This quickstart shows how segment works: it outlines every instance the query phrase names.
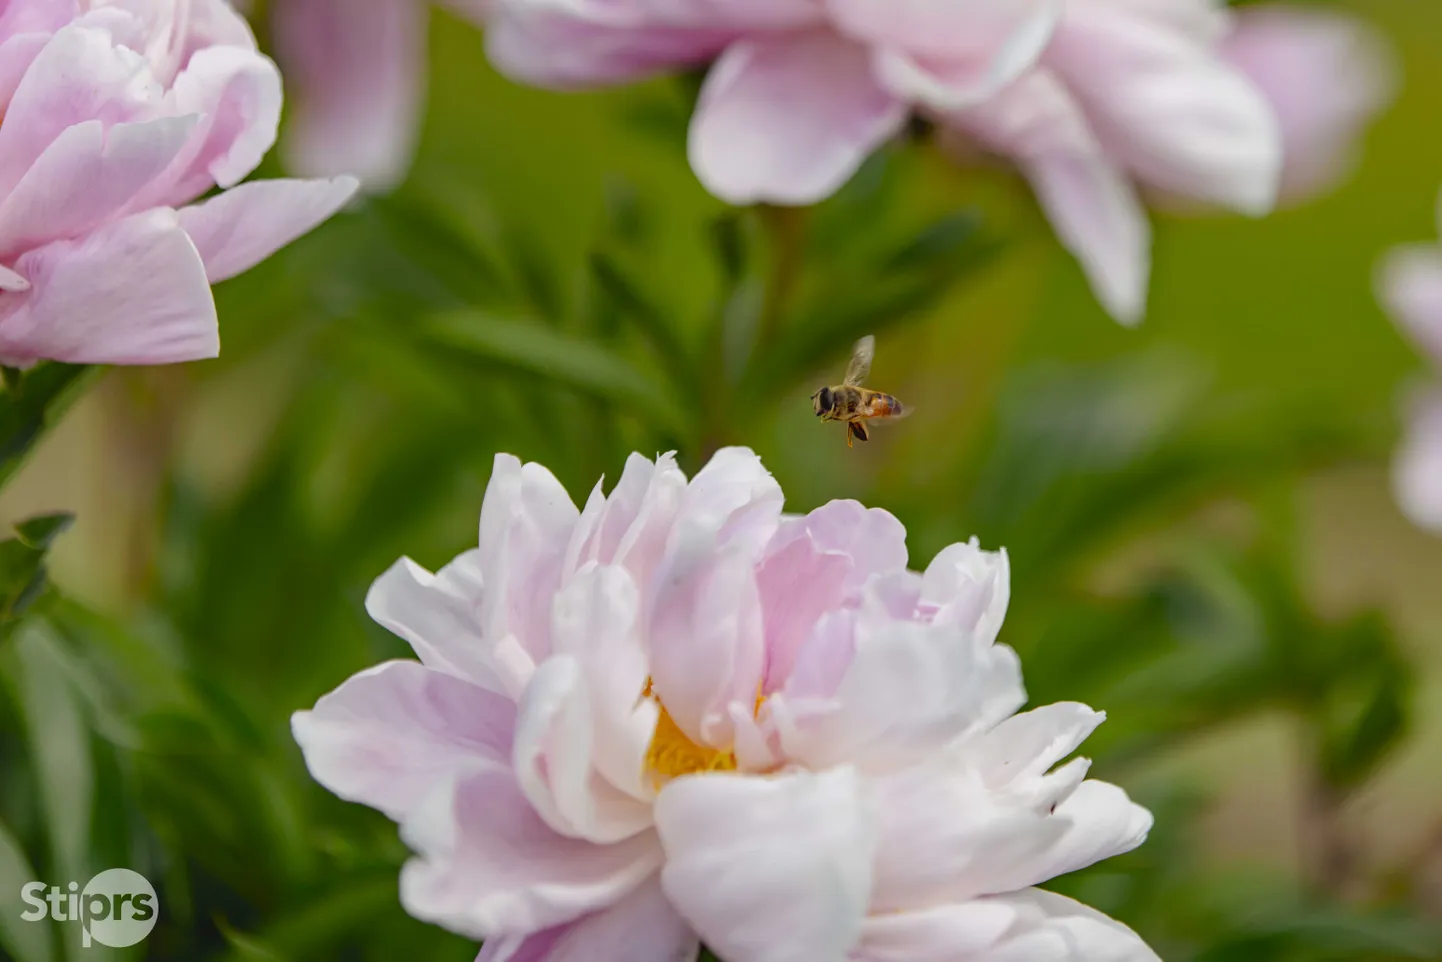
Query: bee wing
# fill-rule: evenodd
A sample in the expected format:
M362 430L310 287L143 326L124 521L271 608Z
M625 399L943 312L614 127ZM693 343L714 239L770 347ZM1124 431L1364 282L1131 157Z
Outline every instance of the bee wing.
M868 375L870 371L874 354L875 341L873 336L867 335L857 341L843 381L846 386L858 386Z

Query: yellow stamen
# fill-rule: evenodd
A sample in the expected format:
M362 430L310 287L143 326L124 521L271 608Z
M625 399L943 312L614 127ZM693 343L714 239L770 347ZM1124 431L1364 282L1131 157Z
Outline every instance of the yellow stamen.
M705 772L734 771L738 766L734 750L724 750L697 744L680 728L653 692L652 682L648 678L641 697L656 700L659 710L658 720L645 759L646 767L658 787L665 782L680 776ZM764 699L759 686L754 711L759 712Z

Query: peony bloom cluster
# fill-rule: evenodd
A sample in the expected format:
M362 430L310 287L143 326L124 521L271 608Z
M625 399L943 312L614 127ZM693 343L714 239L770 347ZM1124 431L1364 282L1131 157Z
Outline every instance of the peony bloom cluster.
M353 179L264 181L234 186L255 168L274 140L282 102L280 74L258 50L246 24L221 0L13 0L0 6L0 355L3 364L24 367L44 358L79 363L154 364L213 357L220 347L210 284L240 273L332 215L355 191ZM194 204L217 185L228 190Z
M1433 367L1431 382L1414 390L1406 400L1406 428L1403 441L1394 458L1393 477L1394 493L1403 511L1415 525L1442 534L1442 246L1417 246L1402 247L1384 258L1379 275L1379 299ZM1438 222L1442 230L1442 202L1438 205Z
M1009 595L1007 556L960 543L943 550L921 574L908 570L904 528L887 512L837 500L804 516L783 516L781 490L748 449L723 449L689 482L670 457L632 456L608 497L598 485L580 512L546 469L499 455L483 502L478 546L433 574L404 558L374 583L366 604L375 619L409 641L420 660L387 662L354 676L292 722L311 774L332 792L384 811L416 853L401 874L401 898L411 914L485 941L480 962L626 962L693 959L701 942L726 962L920 962L927 960L1155 960L1153 952L1126 926L1035 885L1141 844L1152 818L1115 786L1086 778L1088 761L1067 758L1104 717L1081 704L1055 704L1017 714L1025 699L1016 655L997 641Z
M1372 41L1347 21L1282 10L1237 18L1217 0L668 0L498 0L488 44L493 62L518 80L563 87L611 83L678 66L711 62L690 131L690 161L705 187L730 202L810 203L829 195L913 112L940 125L945 143L962 155L983 151L1010 159L1027 176L1062 243L1079 259L1104 306L1122 322L1136 322L1144 312L1150 263L1150 229L1138 189L1257 215L1272 209L1285 163L1295 164L1304 187L1314 187L1340 169L1351 137L1383 99L1385 64Z
M281 150L287 167L305 176L357 175L368 190L387 190L404 178L416 146L424 103L426 36L429 4L423 0L285 0L267 5L274 51L288 81L291 112ZM451 0L446 5L460 15L481 22L489 6L489 0ZM248 11L251 0L236 0L235 7Z

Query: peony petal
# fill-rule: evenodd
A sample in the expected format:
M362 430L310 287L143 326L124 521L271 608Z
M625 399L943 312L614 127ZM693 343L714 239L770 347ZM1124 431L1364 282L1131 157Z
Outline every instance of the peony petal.
M990 790L974 772L941 757L868 783L868 801L880 820L872 911L885 912L948 902L963 902L988 893L1019 887L1007 883L1020 875L1026 884L1033 880L1017 867L1035 865L1066 833L1067 823Z
M988 903L1006 906L1017 913L1018 919L1010 932L993 948L977 958L990 962L1159 962L1157 955L1129 928L1086 906L1065 897L1036 888L987 899Z
M1084 868L1097 862L1134 849L1144 842L1153 823L1150 812L1132 802L1121 788L1103 781L1089 780L1083 782L1058 805L1049 821L1062 823L1063 830L1059 837L1035 858L1018 860L1008 866L1009 871L996 874L989 882L987 892L999 893L1032 885Z
M870 893L874 832L862 804L859 779L853 769L841 768L822 773L794 773L765 778L722 774L682 777L665 786L656 803L657 827L667 856L661 882L672 903L719 957L757 962L811 962L843 959L858 940Z
M533 667L551 654L551 597L559 586L566 550L580 515L563 487L547 469L535 463L523 464L510 455L497 454L483 503L480 524L479 562L486 589L481 598L481 620L484 635L491 644L506 650L512 683L522 687Z
M32 284L29 292L7 299L0 317L0 360L21 366L43 358L75 363L160 364L214 357L219 351L218 326L213 302L200 257L171 210L158 210L116 221L79 240L56 242L22 255L14 270Z
M276 140L282 102L281 77L273 62L253 50L233 46L215 46L195 51L165 97L166 108L176 115L197 114L205 118L191 139L187 150L163 177L133 202L132 210L150 206L183 206L215 186L230 188L252 172Z
M638 624L640 599L634 582L623 568L588 566L557 596L553 611L553 634L557 654L573 656L584 671L594 739L591 763L610 785L635 798L650 801L654 793L644 776L646 755L660 714L654 700L640 698L648 677L648 666Z
M196 117L177 117L138 123L115 124L107 131L98 119L69 126L46 148L0 205L0 257L9 258L24 250L83 235L124 209L137 191L160 175L178 154L197 122Z
M543 819L560 834L605 844L630 838L650 826L649 805L625 794L599 776L592 765L596 741L592 701L580 663L574 656L558 655L541 664L533 676L520 705L514 749L514 766L521 789ZM639 688L632 695L633 702L639 699Z
M488 647L479 628L479 585L471 586L470 577L479 580L475 570L479 553L476 549L461 555L435 575L405 557L399 560L373 583L365 599L366 612L378 623L408 642L426 666L464 678L494 692L510 691L488 654Z
M951 111L983 102L1029 71L1050 41L1062 8L1062 0L954 0L938 3L927 0L909 0L903 3L878 3L873 0L831 0L831 5L853 23L852 33L880 43L873 49L873 64L877 80L894 95L939 111Z
M1442 250L1434 246L1414 246L1398 248L1384 258L1379 269L1377 286L1379 299L1402 329L1434 365L1442 368Z
M1144 311L1150 260L1150 228L1139 199L1093 135L1082 112L1061 83L1049 71L1037 69L978 107L948 115L948 122L975 138L987 149L1015 159L1030 181L1060 241L1082 264L1102 305L1118 320L1129 325L1139 321Z
M991 899L980 899L962 903L943 905L918 911L896 912L872 915L865 921L860 947L851 957L852 962L955 962L959 959L986 959L986 951L996 945L1016 923L1019 914L1011 905Z
M1413 524L1430 531L1442 533L1442 391L1432 388L1423 391L1409 403L1408 421L1402 442L1395 453L1393 463L1393 485L1395 496L1404 513Z
M402 836L419 854L401 872L401 901L406 910L415 917L477 939L531 934L617 904L656 871L662 854L654 833L648 832L614 845L599 845L558 835L537 815L509 772L482 770L441 788L402 825Z
M1184 35L1170 21L1149 22L1125 8L1096 3L1070 6L1042 61L1062 78L1087 113L1093 129L1111 154L1145 183L1158 190L1225 206L1253 215L1265 214L1275 202L1282 162L1281 135L1270 106L1239 70L1219 58L1205 39Z
M520 83L562 89L621 83L645 77L666 69L704 63L719 54L736 36L735 30L669 26L636 22L634 17L612 17L602 12L598 3L502 2L486 31L487 57L499 72Z
M419 132L425 71L427 5L413 0L373 0L358 10L352 0L287 0L274 8L272 29L278 58L285 66L293 114L284 147L288 166L305 177L326 177L354 173L370 189L385 190L400 182L409 166Z
M1391 50L1381 36L1358 19L1330 12L1276 4L1237 10L1236 25L1223 42L1222 56L1243 71L1271 105L1280 124L1284 155L1283 195L1291 200L1304 199L1327 189L1351 171L1356 162L1362 133L1369 121L1393 99L1398 84Z
M796 692L789 688L772 698L785 755L815 769L849 761L869 772L902 769L977 729L984 729L1015 711L1025 699L1015 654L1003 646L979 645L970 633L953 626L893 620L870 599L855 622L854 653L829 706L803 723L786 724L786 716L802 706L792 704ZM845 656L839 652L830 660L839 663Z
M476 962L643 962L695 962L699 946L696 936L668 902L656 877L644 883L619 903L604 911L528 936L488 940Z
M0 196L7 196L51 143L71 125L102 118L109 124L144 119L161 95L141 55L117 44L108 30L75 22L58 31L39 52L14 90L0 128Z
M750 38L729 46L708 73L692 122L689 144L690 163L706 189L734 205L764 201L788 204L809 204L828 196L846 182L873 150L901 129L907 114L904 103L875 84L866 48L824 31Z
M966 758L979 772L991 788L999 791L1012 790L1042 776L1055 764L1072 753L1105 719L1106 715L1079 703L1064 702L1047 705L1010 717L967 746Z
M931 610L933 623L940 625L954 625L973 635L980 645L990 645L999 635L1009 601L1009 560L1005 551L992 552L981 550L976 538L969 542L952 544L938 553L923 575L920 607Z
M653 690L679 728L695 743L728 749L732 740L729 706L734 701L753 708L764 670L763 629L760 602L751 560L739 551L717 550L705 535L697 533L693 544L680 546L657 600L647 633Z
M339 177L332 180L263 180L240 185L204 202L180 210L181 225L192 238L206 265L208 279L215 284L245 271L331 217L353 196L359 183L352 177Z
M318 701L314 710L295 712L291 727L313 777L339 797L374 807L399 822L442 784L461 771L492 767L508 771L517 708L508 699L453 676L407 661L390 661L356 675Z

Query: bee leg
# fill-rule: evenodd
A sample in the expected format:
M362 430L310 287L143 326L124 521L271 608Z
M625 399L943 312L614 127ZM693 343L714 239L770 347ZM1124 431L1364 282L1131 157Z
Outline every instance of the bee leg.
M848 424L848 429L846 437L848 448L853 448L853 443L852 433L850 430Z
M848 422L848 447L852 446L852 437L863 442L869 440L869 435L865 426L861 423L857 421Z

